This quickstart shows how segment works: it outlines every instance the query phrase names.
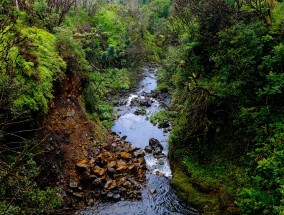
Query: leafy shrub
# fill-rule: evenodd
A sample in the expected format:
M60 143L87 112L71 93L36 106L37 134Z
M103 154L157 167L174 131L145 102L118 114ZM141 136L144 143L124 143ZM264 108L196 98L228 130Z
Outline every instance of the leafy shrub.
M14 47L10 49L9 54L11 61L15 70L15 73L13 81L15 85L21 86L21 90L17 99L14 100L14 110L20 112L26 110L36 111L40 113L47 113L49 100L53 97L52 92L52 84L55 79L62 77L63 72L66 68L66 64L58 54L56 49L54 36L44 30L34 27L30 28L23 28L21 31L21 35L27 39L18 46L20 47ZM7 74L11 78L9 71L2 71L3 75Z
M91 68L87 60L86 59L85 53L83 49L82 44L79 40L74 39L74 35L73 34L72 29L66 26L61 26L63 27L55 27L56 45L61 56L67 64L67 72L71 72L80 77L83 77L86 73L87 72L91 70Z
M124 69L121 70L117 69L109 69L102 72L95 72L89 73L88 80L86 87L84 91L84 101L86 109L89 113L97 113L99 119L104 120L106 126L108 123L109 128L111 124L107 122L113 119L112 112L111 98L108 97L113 96L116 94L124 91L128 89L130 84L128 76L128 71Z
M53 209L57 207L62 205L63 201L61 197L60 198L58 194L62 188L48 188L44 190L37 186L35 179L39 172L39 168L33 158L34 155L30 151L34 145L30 142L21 144L24 150L16 153L12 151L1 153L0 160L2 164L0 168L0 196L1 194L0 203L0 214L38 214L51 213Z

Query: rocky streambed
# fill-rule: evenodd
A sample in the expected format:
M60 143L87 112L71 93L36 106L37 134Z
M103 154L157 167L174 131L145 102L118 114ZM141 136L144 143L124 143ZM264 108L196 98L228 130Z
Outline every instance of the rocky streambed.
M144 152L142 149L134 148L126 141L115 134L112 134L112 138L109 143L101 142L96 142L96 148L92 150L84 147L86 158L77 163L76 166L77 171L80 176L78 182L70 182L70 188L72 189L73 195L79 196L84 194L80 192L80 186L85 190L89 190L88 197L88 205L93 205L98 199L108 201L116 201L128 199L141 199L141 187L145 186L145 179L146 169L147 169L144 157Z
M90 193L89 204L91 206L77 213L80 214L113 214L117 215L148 214L158 215L173 214L198 214L198 212L184 203L176 196L175 192L170 185L172 175L168 159L168 144L166 140L168 136L168 131L171 129L168 121L163 124L164 129L150 123L149 117L161 109L163 105L168 105L167 99L166 95L155 90L157 85L154 67L147 67L142 70L145 75L135 91L126 98L120 100L114 110L117 112L118 117L112 129L113 133L112 140L107 143L97 143L97 150L84 149L87 158L79 162L76 165L77 170L80 174L80 186L89 186ZM79 189L78 185L73 188ZM99 198L99 202L94 200Z

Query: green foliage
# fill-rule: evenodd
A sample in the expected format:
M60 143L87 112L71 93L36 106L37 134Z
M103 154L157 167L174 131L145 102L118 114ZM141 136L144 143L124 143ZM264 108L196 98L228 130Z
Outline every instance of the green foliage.
M0 88L1 95L0 102L0 161L1 165L0 170L0 214L32 214L49 213L56 207L62 205L62 199L58 196L59 188L54 189L50 188L43 189L39 187L36 182L36 178L40 170L34 159L38 142L26 140L25 134L30 137L35 135L32 131L36 123L36 119L31 117L31 112L40 114L47 113L48 109L48 103L52 96L52 84L53 80L59 78L66 66L65 62L59 56L56 50L55 41L55 37L51 34L43 30L35 28L20 28L16 23L5 27L6 23L1 23L7 31L0 31L0 33L3 43L1 43L1 56L0 63L1 67Z
M58 195L61 189L62 188L48 188L44 190L37 186L35 182L35 178L39 173L39 168L33 158L35 156L28 151L31 150L34 145L30 143L23 143L22 146L23 151L17 151L17 153L11 151L7 152L1 153L0 159L2 164L0 168L0 196L1 194L0 203L0 214L38 214L49 213L55 208L63 204L63 200Z
M283 192L283 176L284 170L283 166L284 156L283 137L284 139L283 132L284 126L282 121L277 121L272 124L269 127L271 134L263 144L259 145L255 152L254 151L253 157L257 157L257 162L255 171L252 175L252 184L253 188L245 188L241 193L241 199L237 201L241 209L244 214L256 213L269 214L281 214L283 211L283 201L284 197Z
M44 189L37 186L36 180L41 171L34 158L37 151L38 142L28 141L35 136L40 136L37 132L22 131L22 126L26 129L36 130L41 119L49 110L49 102L57 95L67 89L60 89L62 80L71 76L79 79L80 86L75 86L79 93L83 93L83 100L90 117L97 122L99 128L95 133L102 137L104 132L101 123L110 129L114 117L112 113L113 105L111 98L128 90L132 83L130 78L136 77L136 72L146 60L157 60L161 54L161 48L165 42L164 35L167 27L158 27L165 23L170 11L170 0L161 0L134 5L134 8L114 3L108 3L77 1L78 5L73 5L74 1L69 0L63 1L34 0L28 1L14 1L6 0L0 2L0 124L0 159L0 214L52 214L54 209L62 204L62 200L58 195L60 189L48 188ZM162 29L159 34L155 34L154 29ZM143 11L151 11L151 14L143 13Z
M58 55L55 44L55 37L51 34L43 30L35 28L27 28L22 30L22 36L27 37L31 44L27 47L23 51L24 47L20 47L19 51L21 55L16 61L16 67L19 72L15 80L22 85L24 85L24 94L14 101L15 107L17 110L26 109L36 110L43 113L47 113L48 109L48 102L52 97L52 84L53 80L60 77L60 73L64 72L66 65L62 58Z
M52 83L54 79L60 78L61 74L65 70L66 64L58 54L56 50L55 41L55 37L51 34L43 30L34 27L32 28L23 28L21 31L21 37L26 38L18 47L15 46L8 51L8 57L10 61L10 68L7 68L1 72L2 76L8 75L13 80L14 84L19 86L21 90L18 97L13 101L14 105L14 111L20 112L27 110L37 111L40 113L47 113L48 109L48 103L52 96ZM13 76L11 76L11 69L15 70ZM0 64L5 66L5 62Z
M54 29L56 33L55 32L56 40L56 45L61 56L67 64L67 72L71 72L76 75L80 77L83 77L85 72L90 71L91 69L89 64L87 60L86 59L85 53L83 49L82 44L79 40L74 39L72 29L69 28L65 26L61 26L63 27L58 27Z
M245 7L240 7L236 4L227 5L221 1L214 5L213 0L207 3L202 1L197 5L195 0L190 1L178 1L176 7L176 14L187 28L178 35L181 44L169 47L159 78L161 86L171 86L174 91L173 96L174 103L173 108L177 113L177 117L173 121L174 129L170 134L171 154L175 159L180 158L179 163L187 156L196 161L197 165L206 165L206 171L209 171L210 162L217 166L221 163L226 163L223 168L228 168L229 161L248 169L236 175L236 181L230 177L225 177L224 181L231 180L229 186L239 188L235 193L228 190L235 198L240 197L236 202L240 207L242 214L283 214L283 180L284 174L281 163L283 163L282 140L283 102L284 66L283 34L282 17L280 13L283 3L275 2L275 7L269 7L273 18L271 25L267 25L269 21L269 15L263 11L263 0L258 6L245 2ZM243 16L236 17L234 13L228 12L225 8L242 12ZM189 14L182 7L191 5ZM242 178L250 178L241 183L237 182ZM194 167L189 165L187 169L196 171ZM226 12L220 17L220 11ZM190 20L186 21L184 15ZM184 152L179 154L180 149Z
M150 116L150 122L154 124L155 125L159 124L158 125L158 127L161 128L161 127L164 122L169 120L169 121L173 119L175 115L175 113L173 112L168 111L164 110L163 110L159 111L159 112L155 114Z
M130 83L128 77L128 71L124 69L121 70L117 69L109 69L102 72L93 72L89 74L88 78L88 82L86 87L84 91L84 100L85 106L87 111L93 115L92 119L93 118L98 118L106 123L107 127L109 127L112 125L108 122L113 119L114 119L112 113L112 105L110 105L110 100L106 100L111 96L129 89L129 85ZM99 115L95 117L94 113Z
M125 41L125 24L122 19L122 17L119 17L116 12L117 12L118 8L116 7L110 8L112 7L107 7L109 8L102 8L96 16L97 22L97 27L100 32L104 32L108 34L108 41L107 41L109 46L116 47L121 44L120 41Z
M283 33L284 29L284 27L283 22L284 18L282 14L284 9L284 2L278 1L277 0L275 8L272 11L272 16L273 22L270 24L272 25L270 31L273 33L279 33L279 34Z

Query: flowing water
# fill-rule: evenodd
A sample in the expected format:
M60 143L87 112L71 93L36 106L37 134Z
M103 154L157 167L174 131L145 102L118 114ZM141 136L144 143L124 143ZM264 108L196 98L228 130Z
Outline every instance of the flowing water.
M169 215L198 214L198 212L178 199L173 189L170 185L170 181L172 174L167 156L158 160L151 154L146 153L145 158L149 171L146 176L147 180L147 185L143 188L141 200L132 201L122 200L124 201L115 202L99 203L92 207L84 210L81 214L92 215L98 214L101 215ZM145 76L139 85L136 91L130 94L124 105L115 107L115 110L120 117L116 121L112 129L115 132L122 136L127 136L126 140L130 142L135 149L135 147L144 149L149 143L149 139L152 138L158 139L163 146L163 152L166 156L168 153L168 145L167 141L168 133L164 133L163 130L150 123L149 117L161 109L159 102L152 98L151 99L153 102L151 107L146 108L147 113L144 115L135 115L134 112L139 107L130 107L131 100L136 97L143 98L143 92L149 93L156 88L157 84L155 73L155 68L146 67L143 72L144 72ZM163 174L165 176L156 176L157 171Z

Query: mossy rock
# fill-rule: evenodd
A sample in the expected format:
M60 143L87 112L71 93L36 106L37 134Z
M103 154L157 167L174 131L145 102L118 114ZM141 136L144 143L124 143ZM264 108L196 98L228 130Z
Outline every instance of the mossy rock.
M171 182L172 186L176 189L177 194L181 199L190 204L192 207L197 209L200 213L205 214L218 214L223 215L225 214L230 215L235 214L239 214L239 209L234 205L233 201L230 197L219 184L214 185L210 185L204 181L200 180L193 179L184 172L182 166L175 163L173 170L173 178Z

